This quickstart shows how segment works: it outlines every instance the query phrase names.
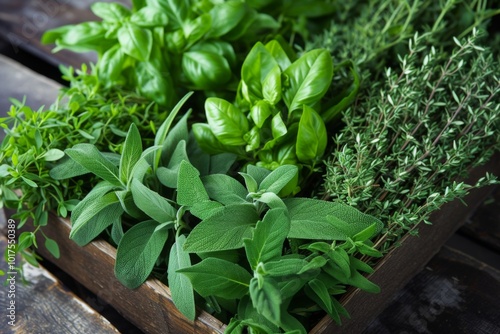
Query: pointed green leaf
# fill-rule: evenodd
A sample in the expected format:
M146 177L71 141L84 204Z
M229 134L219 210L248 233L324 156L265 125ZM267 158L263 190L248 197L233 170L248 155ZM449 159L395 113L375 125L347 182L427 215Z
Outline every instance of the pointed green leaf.
M138 129L136 125L132 123L127 134L125 141L123 145L122 153L119 168L119 172L120 178L123 183L128 183L129 178L135 165L140 158L142 153L142 146L141 137Z
M252 238L244 240L246 255L252 269L256 269L258 264L262 262L264 263L278 258L281 256L283 249L283 244L288 234L290 226L290 221L284 209L272 209L267 212L262 221L258 222L253 232Z
M322 118L315 110L304 104L302 114L299 123L296 145L296 155L300 162L307 163L314 163L320 161L322 158L326 148L328 136L327 135L326 127Z
M168 285L171 291L173 301L176 307L190 320L194 320L196 315L194 295L193 288L190 280L184 275L178 272L179 269L186 268L191 266L191 262L189 254L183 250L183 246L186 239L184 235L180 235L172 246L169 257L168 268Z
M275 281L269 277L263 277L260 283L258 278L254 277L251 281L249 286L251 300L254 307L258 312L275 325L279 325L281 321L281 305L282 301L280 291Z
M173 206L169 203L167 199L163 197L156 192L146 187L139 180L133 179L131 189L135 205L150 217L159 223L163 223L176 220L176 211Z
M187 276L190 280L194 288L202 297L211 296L211 295L228 299L238 299L247 294L251 278L250 273L240 266L228 261L216 258L207 258L199 263L177 271Z
M242 184L237 180L225 174L213 174L202 177L202 181L207 193L210 198L219 202L225 205L233 204L237 204L248 203L246 199L248 192Z
M205 105L205 109L208 123L213 133L222 144L232 146L245 145L244 135L249 129L248 120L241 110L229 102L223 99L211 97L206 100Z
M263 191L272 192L277 194L291 181L292 181L298 172L297 166L293 165L285 165L279 167L273 171L260 183L259 187L259 191Z
M147 29L142 28L134 24L130 23L125 23L118 31L118 41L119 41L123 51L130 56L140 61L147 61L151 53L153 43L153 39L151 31Z
M124 234L117 249L115 268L115 274L122 284L131 289L138 287L148 278L164 246L168 236L168 230L165 225L161 225L154 221L146 221L135 225Z
M78 163L83 167L96 175L114 185L119 186L123 185L118 175L119 175L118 168L100 152L97 149L94 145L84 143L80 143L69 149L66 149L65 152L69 157Z
M190 206L210 199L201 180L199 176L198 170L187 161L182 161L179 168L177 191L177 203L183 205Z
M206 252L231 249L235 249L243 247L243 239L251 237L251 229L259 219L256 209L252 204L232 204L224 207L197 225L191 232L187 238L185 245L185 250L189 252Z

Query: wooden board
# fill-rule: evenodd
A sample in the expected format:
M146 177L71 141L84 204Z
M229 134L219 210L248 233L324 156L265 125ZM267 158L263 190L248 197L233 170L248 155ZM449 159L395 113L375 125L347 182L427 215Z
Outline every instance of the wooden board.
M412 279L377 319L368 326L364 333L368 334L387 333L500 333L500 271L484 264L469 256L454 249L445 247L430 262L425 269Z
M87 333L114 334L119 333L108 321L66 289L47 271L43 267L37 268L25 263L23 267L26 282L23 283L19 274L11 274L8 265L3 255L0 260L0 268L9 274L1 280L8 279L9 284L0 286L1 313L0 332L5 334L22 333L79 334ZM2 235L0 239L0 251L2 256L8 244L6 237ZM9 321L13 321L14 326L9 325Z

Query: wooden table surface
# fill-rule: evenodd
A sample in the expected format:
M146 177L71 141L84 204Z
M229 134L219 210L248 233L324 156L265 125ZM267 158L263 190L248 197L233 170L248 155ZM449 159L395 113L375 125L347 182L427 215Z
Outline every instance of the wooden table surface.
M500 190L496 190L437 255L394 298L390 305L365 329L365 333L500 333ZM51 54L51 46L44 46L39 43L39 38L44 30L64 24L85 21L93 17L89 10L91 0L77 2L28 0L24 1L0 0L0 55L0 88L0 117L4 116L10 105L9 97L21 99L26 95L28 105L36 108L42 105L49 105L56 99L58 83L46 77L58 80L59 74L55 64L79 66L82 62L96 61L93 54L76 55L66 52ZM46 263L46 267L32 273L33 283L25 287L20 285L18 298L20 307L18 317L25 333L138 333L142 333L92 294L50 263ZM0 288L0 302L3 310L8 297L4 288ZM11 333L4 317L0 324L0 333ZM6 247L5 230L0 238L0 248ZM9 218L0 210L0 226ZM5 271L6 261L2 258L0 266Z

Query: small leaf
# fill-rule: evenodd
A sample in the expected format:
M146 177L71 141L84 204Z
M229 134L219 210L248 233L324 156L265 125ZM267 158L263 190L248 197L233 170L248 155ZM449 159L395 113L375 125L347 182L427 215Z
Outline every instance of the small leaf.
M326 148L328 136L327 135L326 127L322 118L315 110L304 104L302 114L299 123L296 145L296 153L298 160L304 163L314 162L312 163L318 162L322 158Z
M298 172L297 166L291 165L285 165L279 167L273 171L260 183L259 187L259 191L263 191L272 192L278 194L289 182L293 180Z
M249 286L251 300L254 307L258 312L275 325L279 325L281 321L281 305L282 301L280 291L275 281L269 277L264 277L260 285L258 278L254 277L251 281Z
M65 156L64 152L58 149L49 149L42 157L47 161L55 161L60 159Z
M45 242L44 244L46 248L54 258L59 259L60 257L60 250L58 245L56 241L47 237L45 237Z
M225 205L236 204L248 203L247 198L248 192L242 184L237 180L233 178L228 175L222 174L213 174L202 177L202 181L208 195L212 199L221 203Z
M133 13L131 17L130 16L130 21L138 26L142 27L146 27L165 26L168 24L168 16L162 11L157 8L147 6Z
M122 284L131 289L137 288L148 278L164 246L168 236L168 230L165 226L153 221L146 221L135 225L126 232L122 238L117 250L115 269L115 274Z
M127 8L122 5L118 3L112 3L96 2L91 5L91 9L94 14L99 17L106 21L117 22L121 21L126 17L130 16L130 12Z
M203 297L211 296L211 295L227 299L238 299L247 294L251 278L250 273L240 266L225 260L214 258L208 258L192 266L177 271L187 276L190 280L195 290Z
M249 131L248 121L245 115L236 107L232 104L220 98L208 98L205 103L205 109L208 123L213 133L222 144L234 146L241 145L245 145L244 134Z

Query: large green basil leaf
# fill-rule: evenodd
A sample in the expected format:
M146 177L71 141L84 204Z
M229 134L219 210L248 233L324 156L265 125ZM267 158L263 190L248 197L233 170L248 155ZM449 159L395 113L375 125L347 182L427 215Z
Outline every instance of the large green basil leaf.
M219 3L212 8L209 13L212 18L212 25L207 37L219 37L227 33L237 26L240 21L245 17L246 12L246 6L244 2L236 0L230 0L230 1Z
M143 27L147 27L166 26L168 23L168 16L164 12L157 8L151 7L145 7L132 14L130 21L138 26Z
M206 13L199 16L195 19L186 22L183 29L187 43L186 47L188 48L192 45L200 40L210 29L212 22L212 17L207 13Z
M142 28L136 25L131 23L127 23L122 26L118 31L118 40L124 52L134 58L140 61L145 61L149 59L153 43L152 31Z
M258 42L253 47L243 62L241 72L241 87L243 96L249 103L254 104L257 100L261 100L264 98L263 93L263 83L268 75L275 69L278 64L271 54L262 43ZM271 92L267 92L268 95L272 96Z
M152 63L148 61L146 62L138 62L135 68L135 72L138 88L142 95L156 102L161 105L171 105L175 98L175 92L173 88L173 84L172 79L168 72L163 71Z
M263 81L262 86L262 94L265 100L269 102L272 105L276 105L281 99L281 93L282 89L281 82L281 71L279 65L275 65L271 71L267 75Z
M93 50L102 51L109 43L105 39L106 30L100 22L85 22L77 25L70 26L66 29L63 27L57 29L55 33L48 33L44 39L44 42L55 40L57 46L54 51L64 48L77 52L95 51ZM57 38L57 31L61 34Z
M111 48L106 51L99 60L97 69L99 77L105 84L111 85L119 79L122 74L125 61L126 57L118 43Z
M283 73L286 78L286 85L283 85L283 98L289 110L289 114L298 109L302 109L303 104L313 107L312 106L316 103L324 96L332 82L333 74L333 64L331 56L327 50L317 49L306 53L288 67Z
M244 135L249 129L248 121L244 114L236 107L232 104L220 98L208 98L205 103L205 106L207 121L213 133L222 144L232 146L245 145Z
M201 40L191 47L189 51L204 51L212 53L221 55L227 60L232 68L236 63L236 55L232 45L224 41L216 40Z
M321 160L326 148L328 138L326 128L323 120L319 114L313 109L303 104L303 110L299 124L296 145L296 155L300 162L307 163L314 163Z
M218 54L205 51L190 51L183 54L182 61L182 69L187 79L193 84L196 89L207 90L214 90L224 86L231 78L232 74L229 64L225 58Z
M250 111L250 115L253 121L258 128L262 128L263 125L266 120L267 119L272 115L271 108L271 107L267 101L259 101L254 105L253 105Z
M285 71L291 64L292 63L290 58L280 42L276 39L274 39L270 41L265 45L266 48L274 58L277 62L281 70L281 71ZM293 52L293 50L289 51L291 50L288 51Z
M119 281L127 287L131 289L137 288L148 278L159 256L163 249L168 236L168 229L166 224L159 224L154 221L145 221L135 225L124 234L118 246L115 265L115 274Z
M191 5L189 0L148 0L148 5L151 6L162 9L167 15L169 19L168 24L168 29L175 30L183 27L186 20L189 18L190 8Z
M217 154L227 152L233 152L237 154L234 149L239 149L239 147L227 146L221 143L214 134L211 129L209 124L204 123L196 123L192 125L193 133L197 143L204 152L211 154Z
M121 21L127 17L131 15L130 10L121 4L117 3L96 2L91 5L91 11L97 16L101 18L106 21L117 22Z

